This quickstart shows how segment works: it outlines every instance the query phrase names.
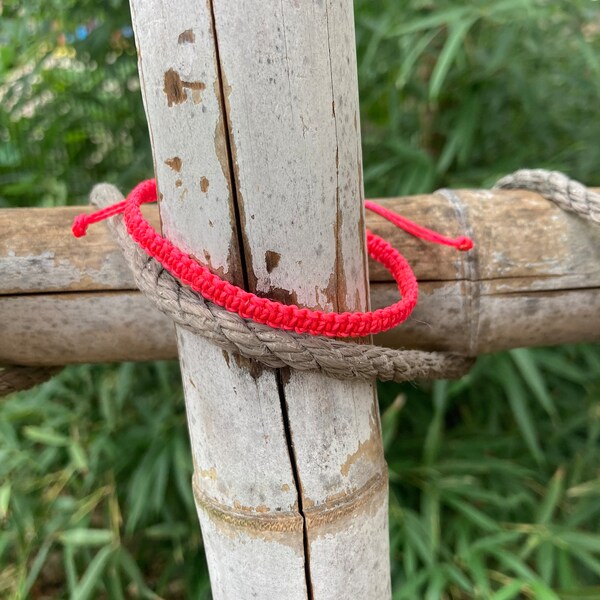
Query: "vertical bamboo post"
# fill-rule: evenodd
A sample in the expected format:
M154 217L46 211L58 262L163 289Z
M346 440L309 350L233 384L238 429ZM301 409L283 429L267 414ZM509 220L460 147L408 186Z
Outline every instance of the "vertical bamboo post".
M255 292L288 303L329 310L363 310L368 304L364 230L361 152L352 0L281 0L275 3L262 0L130 0L139 58L140 75L160 193L160 212L164 232L169 238L228 279ZM220 350L180 329L178 341L195 472L193 484L215 599L387 599L390 595L387 513L387 480L375 391L372 384L333 381L318 375L269 370Z

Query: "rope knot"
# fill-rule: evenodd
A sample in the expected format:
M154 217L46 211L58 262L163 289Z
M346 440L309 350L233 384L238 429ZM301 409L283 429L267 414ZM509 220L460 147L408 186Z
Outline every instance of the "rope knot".
M467 251L471 250L474 246L473 240L465 236L461 236L455 239L456 248L460 251Z
M86 214L82 214L77 216L74 220L72 227L72 232L74 237L78 238L82 237L86 235L89 224Z

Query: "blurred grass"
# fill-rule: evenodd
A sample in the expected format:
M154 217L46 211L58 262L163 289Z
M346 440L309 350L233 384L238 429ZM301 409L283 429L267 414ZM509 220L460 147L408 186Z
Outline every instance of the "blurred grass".
M481 358L471 373L460 381L421 385L379 386L386 454L390 469L390 520L394 599L600 599L600 348L577 345L555 349L520 350ZM592 1L480 0L473 2L442 0L356 0L356 12L366 189L371 196L426 192L441 186L488 186L498 176L524 166L557 168L589 184L598 184L600 122L596 117L600 88L600 6ZM71 367L42 387L0 401L0 598L209 598L208 580L189 482L192 470L178 367L175 363ZM0 7L0 206L81 202L94 182L107 179L126 189L150 172L151 164L126 2L115 0L100 5L92 0L5 1Z

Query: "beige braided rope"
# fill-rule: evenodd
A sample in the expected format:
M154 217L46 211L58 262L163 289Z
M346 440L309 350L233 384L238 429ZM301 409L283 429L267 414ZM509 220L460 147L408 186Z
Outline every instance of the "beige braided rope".
M370 345L361 345L278 330L246 320L215 305L179 283L154 260L145 255L126 233L121 216L111 218L109 222L140 289L163 312L184 328L204 336L223 349L240 354L274 368L288 366L300 370L316 370L336 378L375 379L401 381L420 379L449 378L460 376L467 371L473 359L453 354L393 349ZM600 225L600 195L562 173L540 169L528 170L523 169L500 179L494 187L498 189L523 189L536 192L565 209ZM16 367L0 368L0 396L36 385L54 374L59 368ZM122 199L120 192L113 186L101 183L92 190L92 203L103 206Z
M522 189L535 192L550 200L566 211L573 212L600 225L600 194L592 191L584 185L560 172L541 169L522 169L500 179L495 185L495 189Z
M109 219L109 225L133 274L136 285L153 303L156 307L185 329L204 337L223 349L257 361L272 369L286 366L303 371L319 371L336 379L387 380L402 381L420 379L455 378L464 374L473 363L473 359L453 354L393 349L370 345L339 341L329 338L307 335L276 329L244 319L205 299L199 294L184 286L155 260L144 253L128 234L122 216L118 215ZM95 187L91 195L91 202L103 208L123 198L118 190L109 184L102 184Z
M0 397L19 391L28 389L46 381L52 377L60 371L63 367L38 367L16 366L8 366L6 367L0 367Z

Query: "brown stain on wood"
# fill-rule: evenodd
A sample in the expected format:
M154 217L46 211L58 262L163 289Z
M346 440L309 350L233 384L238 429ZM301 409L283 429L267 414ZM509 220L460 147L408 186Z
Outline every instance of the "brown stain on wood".
M360 460L364 459L373 464L383 461L381 439L381 435L378 421L374 408L371 413L370 418L370 435L368 439L360 442L356 451L348 455L340 470L341 474L345 477L348 477L351 467Z
M164 162L173 170L179 173L181 171L182 165L182 161L180 157L176 156L174 156L174 157L166 159Z
M351 306L352 301L347 296L348 289L344 264L345 262L343 254L342 241L340 237L343 225L343 214L338 205L337 216L335 228L336 257L335 262L336 286L333 296L329 300L334 303L335 309L339 312L348 311L359 308Z
M230 356L228 352L227 351L223 349L222 352L224 358L226 362L228 367L230 367Z
M164 73L164 85L163 89L167 98L167 102L169 107L183 103L187 99L187 95L183 87L181 79L178 73L174 69L170 69Z
M205 264L209 269L213 273L217 274L221 279L225 279L226 271L225 267L214 267L212 263L212 258L210 253L205 249L203 253L205 260ZM227 262L229 263L229 258Z
M206 89L206 85L200 81L186 81L182 80L178 72L171 68L164 73L164 85L163 90L167 98L167 102L169 107L182 104L186 101L188 97L186 89L192 92L192 100L196 105L202 100L201 92Z
M313 540L348 529L348 519L359 520L364 515L372 515L383 508L387 494L387 477L384 471L374 475L364 486L350 493L338 494L327 499L325 503L309 508L304 512L308 528L312 532Z
M280 254L276 252L271 250L267 250L265 254L265 262L267 271L269 274L277 267L279 263L281 258Z
M230 222L232 226L231 237L227 262L230 276L226 279L239 286L244 286L244 281L240 257L240 250L236 233L235 228L236 219L232 186L229 165L225 125L222 111L219 111L219 115L215 125L214 140L214 148L223 176L227 186ZM214 89L217 99L221 94L218 78L214 83Z
M188 29L184 31L178 36L178 44L193 43L195 42L195 34L193 30L192 29Z
M200 187L202 192L205 193L208 191L209 187L209 180L204 176L203 176L200 181Z
M256 381L257 381L262 374L264 370L264 368L262 364L255 360L250 359L236 353L232 355L238 368L246 372Z
M278 369L278 370L280 374L282 384L284 387L290 382L291 378L291 369L289 366L285 366Z
M299 306L298 298L296 292L273 286L270 286L267 292L263 293L259 291L255 291L256 295L263 297L266 297L286 305L292 305Z

